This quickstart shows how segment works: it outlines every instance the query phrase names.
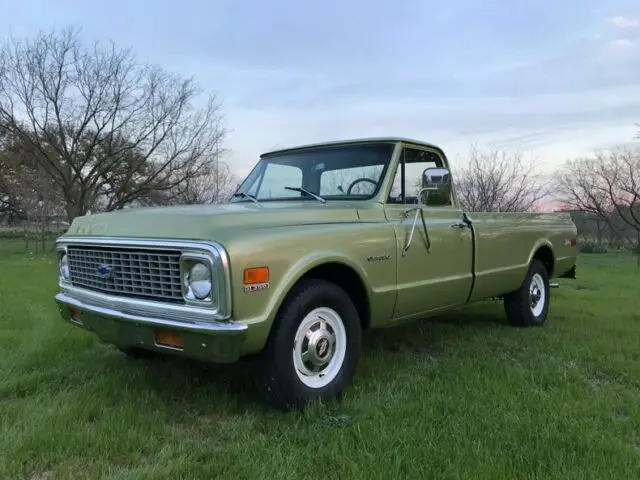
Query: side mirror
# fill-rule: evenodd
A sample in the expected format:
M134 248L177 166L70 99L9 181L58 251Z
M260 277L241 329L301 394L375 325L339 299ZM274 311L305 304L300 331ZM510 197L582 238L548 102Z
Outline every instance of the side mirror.
M442 206L451 204L451 178L449 169L445 168L428 168L423 171L422 178L422 188L420 189L419 196L423 204L427 205Z
M432 189L436 191L440 190L442 186L448 186L450 183L450 171L446 168L426 168L423 173L423 178L422 180L423 188L427 188Z

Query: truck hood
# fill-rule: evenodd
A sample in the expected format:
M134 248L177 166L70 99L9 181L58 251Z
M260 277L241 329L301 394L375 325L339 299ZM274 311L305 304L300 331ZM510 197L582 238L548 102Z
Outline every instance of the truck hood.
M266 202L259 205L244 202L216 205L196 205L126 209L113 212L82 216L74 219L66 235L91 236L138 237L174 239L211 240L222 241L240 231L283 226L359 222L359 215L354 205L330 202L325 205L311 200L306 201Z

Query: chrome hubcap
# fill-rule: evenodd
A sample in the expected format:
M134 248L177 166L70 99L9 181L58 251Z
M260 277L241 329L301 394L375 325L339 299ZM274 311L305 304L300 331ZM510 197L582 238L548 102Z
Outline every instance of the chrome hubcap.
M535 285L532 289L531 298L531 307L535 307L539 301L541 297L541 293L540 289L536 286Z
M312 370L316 370L320 368L330 361L335 343L335 335L322 323L327 323L321 321L318 330L314 331L310 331L305 336L308 340L306 347L303 347L302 356L303 362L309 364Z
M322 307L313 310L303 319L295 334L292 354L295 369L299 379L310 388L321 388L327 385L337 376L346 355L346 332L341 317L333 309Z
M546 298L546 294L544 282L540 274L535 274L532 278L529 291L530 309L534 316L540 316L543 310Z

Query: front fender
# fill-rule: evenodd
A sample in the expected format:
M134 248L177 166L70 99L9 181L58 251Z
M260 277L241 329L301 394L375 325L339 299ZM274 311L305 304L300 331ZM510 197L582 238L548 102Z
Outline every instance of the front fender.
M365 224L308 226L304 229L273 230L259 237L249 236L235 242L230 242L228 249L231 267L233 310L232 319L249 325L246 349L250 353L261 349L277 314L292 287L307 273L316 267L330 263L336 263L350 268L360 279L364 287L372 313L382 318L390 315L395 297L395 283L396 269L394 232L386 224ZM243 283L243 273L246 268L269 266L269 283L258 289L245 289ZM387 259L382 261L367 260L382 255Z
M301 278L316 267L327 264L336 263L349 267L356 272L366 289L368 299L371 299L371 285L366 271L356 262L348 256L342 253L333 251L325 251L323 252L314 252L299 259L289 268L284 273L269 289L269 295L257 315L251 318L242 318L238 320L250 325L250 334L247 339L246 349L251 352L260 350L264 345L278 312L290 291ZM241 295L258 295L258 293L252 293L246 294Z
M367 273L362 266L346 255L342 253L334 251L326 251L324 252L315 252L299 259L288 271L279 283L277 288L268 305L268 309L270 313L267 317L267 322L271 324L288 293L301 278L316 267L326 264L337 263L349 267L356 272L365 287L369 299L373 291Z

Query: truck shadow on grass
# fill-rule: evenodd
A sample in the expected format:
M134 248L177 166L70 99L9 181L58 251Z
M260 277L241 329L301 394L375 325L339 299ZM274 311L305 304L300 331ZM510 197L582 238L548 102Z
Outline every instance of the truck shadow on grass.
M476 304L472 307L462 307L428 317L424 319L416 320L387 328L373 330L365 333L365 344L376 342L370 347L379 348L385 350L389 349L394 350L394 341L403 340L413 341L422 339L422 335L416 339L416 334L424 334L429 337L442 331L473 334L477 330L484 330L497 327L508 327L501 303L488 301Z
M173 356L156 355L146 360L127 359L114 349L108 359L106 368L120 371L134 369L134 379L127 387L141 393L151 390L155 396L175 408L194 410L205 410L211 413L223 410L230 414L249 410L263 410L269 408L262 405L253 386L250 362L246 360L227 365L212 365ZM501 304L494 302L485 302L470 308L449 311L423 320L414 321L390 328L366 332L363 339L362 357L355 381L361 379L368 382L381 373L370 366L370 362L378 365L380 358L392 356L404 365L427 358L436 358L444 351L451 348L464 348L460 345L476 340L483 336L482 332L488 332L498 329L508 329Z
M471 307L455 309L423 319L414 321L388 328L373 330L366 333L364 338L363 353L368 356L384 355L405 356L409 359L415 357L426 357L435 358L452 345L457 343L475 340L484 332L488 333L497 329L509 329L501 303L488 301L479 303Z

